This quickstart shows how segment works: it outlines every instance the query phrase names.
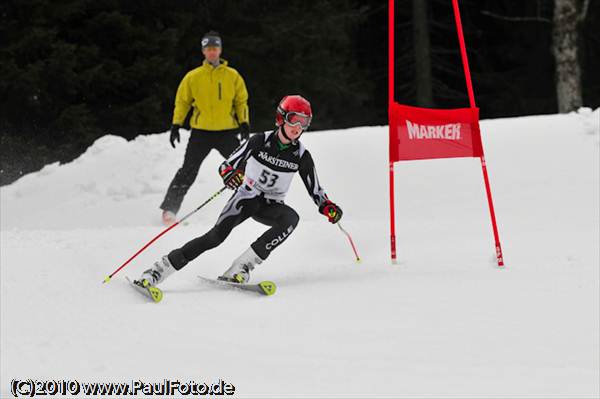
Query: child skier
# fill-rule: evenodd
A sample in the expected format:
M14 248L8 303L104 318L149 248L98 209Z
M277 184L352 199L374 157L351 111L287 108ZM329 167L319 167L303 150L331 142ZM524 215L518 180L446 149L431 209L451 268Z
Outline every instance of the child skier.
M255 266L267 259L271 252L285 241L297 226L300 217L292 208L284 203L284 199L289 189L294 173L299 172L307 190L321 213L325 215L331 223L336 223L342 218L342 209L330 201L319 184L313 160L309 152L298 140L303 131L309 127L312 119L312 111L309 101L298 95L290 95L283 98L277 107L276 122L277 127L274 131L256 134L246 141L225 161L219 166L219 172L226 186L236 191L222 211L214 227L205 234L190 241L180 248L175 249L155 263L153 267L143 272L139 280L133 282L140 287L153 287L206 251L220 245L235 227L250 217L270 228L247 248L218 279L242 284L249 281L250 273Z

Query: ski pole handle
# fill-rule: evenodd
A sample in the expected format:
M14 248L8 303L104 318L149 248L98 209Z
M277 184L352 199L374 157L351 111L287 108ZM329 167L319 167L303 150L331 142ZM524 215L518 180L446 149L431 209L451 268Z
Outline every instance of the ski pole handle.
M337 225L342 233L344 233L348 239L350 243L355 256L356 256L356 262L360 264L361 260L359 256L354 243L350 235L342 226L340 222L338 222Z
M225 186L216 192L204 202L194 210L186 215L182 218L175 222L160 233L146 244L112 273L106 277L103 281L104 284L110 281L112 277L116 274L147 248L156 241L162 236L175 227L181 223L190 216L199 210L215 198L219 196L227 187Z

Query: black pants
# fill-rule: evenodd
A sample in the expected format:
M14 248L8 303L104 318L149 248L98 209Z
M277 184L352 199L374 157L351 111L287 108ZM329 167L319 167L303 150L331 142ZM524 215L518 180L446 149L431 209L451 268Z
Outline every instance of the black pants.
M250 191L245 187L241 187L233 195L224 208L215 226L203 236L193 239L180 248L172 251L168 256L174 268L178 270L207 250L214 248L221 244L235 227L250 217L260 223L271 227L250 245L261 259L265 260L275 248L282 244L293 231L299 222L299 215L290 207L281 202L265 199L263 195L256 196L255 192Z
M223 157L228 158L230 154L234 152L240 144L236 134L239 130L211 131L206 131L193 129L188 142L185 154L183 165L178 171L170 184L165 197L159 208L177 213L180 208L185 195L196 178L201 164L208 154L213 149L217 149Z

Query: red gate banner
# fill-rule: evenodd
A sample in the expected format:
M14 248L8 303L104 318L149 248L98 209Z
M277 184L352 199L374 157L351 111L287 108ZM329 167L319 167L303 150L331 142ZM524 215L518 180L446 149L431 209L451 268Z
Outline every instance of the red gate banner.
M390 135L390 158L392 162L407 160L465 157L483 157L483 151L479 126L479 108L473 108L447 109L449 110L421 108L403 105L393 102L391 106Z

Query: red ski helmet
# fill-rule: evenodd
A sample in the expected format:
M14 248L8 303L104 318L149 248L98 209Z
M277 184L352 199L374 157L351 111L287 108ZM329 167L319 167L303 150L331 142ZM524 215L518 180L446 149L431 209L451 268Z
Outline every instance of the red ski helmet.
M312 109L309 101L299 95L287 95L281 100L277 108L276 119L276 125L281 126L285 122L291 125L300 125L305 130L308 128L312 120Z

